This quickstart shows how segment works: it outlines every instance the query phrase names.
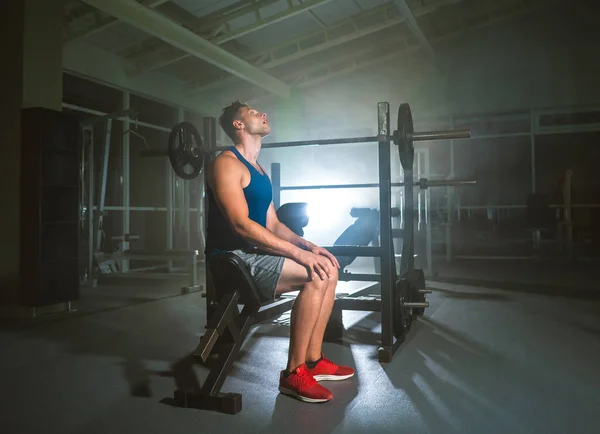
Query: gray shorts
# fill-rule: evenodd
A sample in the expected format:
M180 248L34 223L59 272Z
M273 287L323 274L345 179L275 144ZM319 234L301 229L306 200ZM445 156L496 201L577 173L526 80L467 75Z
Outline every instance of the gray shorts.
M246 265L250 274L253 279L264 302L270 302L275 300L276 296L275 292L281 276L285 257L277 256L262 252L250 252L242 250L235 250L231 252L238 256Z

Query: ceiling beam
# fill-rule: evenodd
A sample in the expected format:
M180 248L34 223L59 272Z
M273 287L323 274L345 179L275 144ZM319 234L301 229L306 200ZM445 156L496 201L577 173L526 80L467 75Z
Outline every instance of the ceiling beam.
M128 76L123 67L123 59L117 55L82 41L76 41L65 46L63 50L63 70L68 73L123 90L128 90L136 94L171 105L179 106L194 112L199 112L205 116L218 116L220 111L220 105L216 105L210 100L203 97L195 98L187 98L180 92L181 85L180 81L171 76L159 72L133 78Z
M464 17L459 26L452 31L446 32L441 36L432 38L432 43L436 45L493 25L508 21L531 12L537 13L550 8L562 0L533 0L525 4L517 5L512 9L505 11L500 8L486 15L480 15L481 19L477 22L469 19L469 13ZM404 41L398 44L397 50L390 51L369 57L359 56L353 59L351 64L341 68L329 69L325 74L309 77L305 75L301 79L294 82L294 86L301 88L309 88L357 71L387 62L394 61L404 55L420 51L422 47L415 44L409 45ZM251 99L253 104L261 103L262 104L273 102L271 95L263 94L254 94ZM488 7L493 9L495 5L499 7L496 3L491 3ZM472 15L477 15L475 10Z
M254 0L256 1L241 0L236 3L226 7L219 9L214 12L199 18L202 23L202 25L195 30L199 33L208 32L238 18L251 13L256 13L259 9L281 1L282 0Z
M118 19L144 31L149 34L200 59L212 64L237 77L284 98L290 98L290 88L287 84L188 30L162 15L132 0L81 0L85 3L111 15Z
M220 45L224 43L241 37L271 25L293 17L317 7L333 0L307 0L303 3L298 5L293 5L291 1L287 2L288 8L280 12L264 17L260 17L260 8L274 2L270 0L264 0L249 5L246 7L224 16L222 20L215 20L212 28L218 27L226 24L234 18L252 13L256 15L253 23L231 31L221 33L209 38L210 41L216 45ZM165 49L165 56L161 59L157 61L156 56L152 53L138 59L129 59L137 65L137 68L141 73L160 69L174 63L189 57L189 53L169 53L169 49ZM209 31L208 27L202 31Z
M84 38L111 28L120 21L113 17L99 17L95 11L93 11L80 18L94 22L94 24L78 31L68 33L66 42L70 42L76 40ZM141 3L150 8L155 8L165 3L169 2L169 0L147 0Z
M392 2L331 24L327 29L307 33L279 44L261 52L251 55L255 65L265 71L303 58L380 31L404 22L404 17L399 14L393 2ZM227 76L209 83L192 82L184 84L184 91L190 94L205 92L225 85L229 86L236 81L235 77ZM439 8L451 4L458 3L463 0L441 0L437 2L420 8L415 11L415 16L422 16L434 12ZM283 51L288 54L276 56L277 51ZM323 42L310 45L310 42L315 40Z
M257 20L253 23L231 32L216 36L214 41L217 45L246 35L271 25L293 17L304 12L309 11L313 8L327 3L333 0L307 0L306 2L299 5L293 6L291 0L288 4L288 9L283 11L263 18L258 15Z
M426 53L432 57L435 57L435 53L432 47L427 38L424 34L415 17L413 13L408 5L406 0L395 0L395 4L397 8L404 18L407 26L415 37L419 42L421 46L426 52Z

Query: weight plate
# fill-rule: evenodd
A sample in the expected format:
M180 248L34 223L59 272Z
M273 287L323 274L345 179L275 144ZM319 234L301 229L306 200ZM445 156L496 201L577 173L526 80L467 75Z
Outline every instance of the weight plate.
M418 291L425 289L425 278L424 273L422 269L413 269L407 273L405 277L408 283L409 289L411 296L411 300L417 302L426 302L426 297L424 293ZM421 316L424 314L425 308L413 308L412 311L413 316Z
M203 169L205 151L203 145L202 139L194 125L188 122L181 122L174 126L170 133L168 144L168 154L171 165L174 171L180 178L188 180L196 178Z
M393 307L393 317L394 334L397 339L403 341L410 330L412 321L412 316L409 308L404 307L404 303L410 300L409 286L407 280L403 279L399 279L396 283L394 290L393 299L394 306Z
M414 150L412 137L413 129L413 120L411 110L409 104L404 103L399 106L397 122L398 121L396 134L394 134L394 142L398 147L402 167L406 170L412 170L414 159Z

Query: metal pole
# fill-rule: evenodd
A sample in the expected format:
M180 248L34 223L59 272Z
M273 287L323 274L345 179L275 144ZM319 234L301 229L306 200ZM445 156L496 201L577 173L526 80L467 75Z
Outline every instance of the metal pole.
M536 118L536 113L532 110L530 113L530 133L531 155L531 192L534 193L536 192L536 166L535 162L536 158L535 147Z
M532 109L530 112L530 136L531 158L531 192L534 193L536 192L536 168L535 161L536 157L535 150L535 142L536 120L536 114ZM533 231L532 235L533 239L533 246L539 246L539 231Z
M204 169L200 175L199 182L198 203L196 217L196 231L200 239L201 245L201 251L204 252L205 246L205 239L203 225L203 215L204 197L205 175L205 171Z
M130 234L130 138L129 133L122 136L122 175L123 179L122 192L123 209L122 214L122 233L124 237L122 244L124 251L129 249L129 242L125 240L125 235ZM130 106L130 95L129 91L123 91L123 109L125 112L129 112ZM128 115L123 118L123 131L128 131L130 127L130 118ZM125 259L121 261L121 271L126 273L129 269L129 261Z
M110 145L112 130L112 118L108 118L106 122L105 135L105 140L102 158L102 169L100 183L100 188L98 200L98 215L95 222L96 226L95 232L96 236L95 246L95 250L101 250L101 246L103 226L103 217L106 194L106 190L108 171L108 166L110 151Z
M190 250L191 246L191 222L190 213L191 191L190 187L189 182L184 182L183 186L184 198L183 202L184 214L183 218L184 224L184 232L186 250ZM185 117L183 108L179 106L178 113L178 122L183 122Z
M572 211L572 205L571 190L573 170L568 169L565 174L564 191L564 216L566 228L566 239L567 257L569 261L573 261L573 234Z
M424 201L425 225L426 233L426 259L427 265L424 271L429 275L433 275L432 250L432 239L431 235L430 214L430 190L426 189L424 193L425 196ZM430 173L430 158L429 149L423 149L424 158L424 162L425 176L428 177Z
M422 226L422 191L417 192L417 199L418 219L418 223L417 230L421 232ZM416 155L416 164L417 178L420 179L422 174L421 167L421 152L417 150Z
M447 220L445 230L446 228L446 259L447 263L451 263L453 259L453 242L452 235L454 215L453 213L454 209L454 189L448 186L446 190L447 206ZM455 176L455 140L450 140L450 172L447 178L449 180L454 180ZM451 128L454 128L455 123L453 115L450 119L451 124ZM460 222L460 215L461 211L459 206L457 213L457 218Z
M393 355L394 337L393 321L394 317L393 289L395 274L395 260L392 262L393 254L391 239L391 174L390 143L387 139L378 143L379 176L380 188L379 192L381 263L381 298L382 302L381 315L381 348L379 352L379 362L390 362ZM389 133L390 123L389 114L390 116L389 103L382 102L378 104L378 134L386 137ZM410 176L412 182L412 172Z
M166 228L166 246L167 250L173 250L173 214L174 210L173 197L173 172L172 167L168 159L165 160L166 173L167 183L166 181L167 189L167 205ZM170 273L173 268L173 261L168 261L168 269Z
M447 203L447 212L446 233L446 259L447 263L451 263L453 259L453 248L452 229L454 217L453 212L454 205L453 200L453 188L448 186L446 191Z
M405 209L405 221L403 235L403 245L401 261L400 276L404 276L408 271L414 269L414 200L413 177L413 167L404 168L404 179L405 187L404 191Z
M95 189L94 185L95 181L94 168L94 129L92 125L83 129L88 145L87 153L88 155L88 204L87 208L88 226L88 276L87 280L91 287L95 287L94 264L94 255L95 251L94 246L94 232L95 224L94 199Z
M400 202L399 206L400 210L400 228L403 229L404 229L405 222L404 215L404 192L403 189L400 193ZM402 172L403 174L403 169Z
M281 167L280 163L273 162L271 165L271 177L272 181L273 201L274 206L276 210L281 206Z

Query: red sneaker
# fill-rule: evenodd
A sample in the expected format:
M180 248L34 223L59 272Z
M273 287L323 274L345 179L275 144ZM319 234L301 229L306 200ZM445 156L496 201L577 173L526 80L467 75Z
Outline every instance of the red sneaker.
M294 370L291 374L284 378L283 370L280 375L280 380L279 389L281 393L294 397L302 401L310 403L320 403L329 401L333 398L333 394L328 390L319 384L308 372L306 365L304 364Z
M354 371L352 368L344 366L340 366L322 356L321 359L314 368L308 368L308 372L313 376L316 381L338 381L347 379L354 376Z

